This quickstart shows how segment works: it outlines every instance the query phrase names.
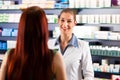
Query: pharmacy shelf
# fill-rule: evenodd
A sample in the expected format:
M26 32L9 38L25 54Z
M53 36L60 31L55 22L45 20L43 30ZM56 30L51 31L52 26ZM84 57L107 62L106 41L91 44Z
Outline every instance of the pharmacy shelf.
M103 57L108 58L114 58L115 59L120 58L120 55L116 56L112 55L102 55L94 54L90 54L93 56L101 56L103 59Z
M107 46L116 46L120 47L119 43L120 45L120 40L115 40L103 39L95 39L83 38L78 38L82 40L88 41L90 45L94 45L98 46L96 45Z
M116 46L120 47L119 43L120 45L120 40L100 40L98 41L101 45L106 46Z
M100 78L111 79L112 75L120 75L120 73L113 73L101 72L95 71L95 77L98 77L99 75L99 78L102 77Z
M89 41L97 41L95 42L100 41L104 41L109 42L107 41L112 42L117 42L115 41L120 42L120 40L116 40L108 39L101 39L89 38L80 38L78 39Z
M5 54L6 50L0 50L0 55L3 55ZM1 56L0 57L1 60Z
M12 23L4 22L0 22L0 28L16 28L17 30L18 26L18 23Z
M18 23L14 23L4 22L0 22L0 28L13 28L18 29ZM55 27L58 27L58 24L56 23L49 23L48 26L48 28L50 31L55 29Z
M94 72L99 74L100 73L104 73L108 75L114 75L112 74L116 75L120 75L120 73L110 72L104 72L96 71Z
M4 57L5 52L1 53L3 54L0 53L0 66L1 68L1 64Z
M93 62L97 62L101 64L101 59L107 59L109 64L120 64L120 57L118 56L108 56L96 55L92 55ZM98 58L98 56L99 56L99 57Z
M107 23L92 23L94 24L90 23L77 23L78 27L80 25L84 26L88 26L88 27L90 26L94 26L98 27L96 26L103 27L108 27L113 28L111 27L118 26L116 27L120 26L120 24Z
M0 9L0 13L20 13L23 12L19 9Z
M97 64L102 65L102 60L104 59L108 61L107 64L110 65L110 64L119 65L120 63L120 57L118 56L108 56L96 55L92 55L92 59L93 63L99 63ZM95 77L100 78L111 79L111 76L114 75L120 75L120 71L118 72L107 72L95 71Z
M108 8L81 8L79 12L77 13L80 14L120 14L119 10L120 12L120 9L118 8L114 8L110 7Z
M16 40L16 37L14 36L0 36L0 40L6 41L9 40Z

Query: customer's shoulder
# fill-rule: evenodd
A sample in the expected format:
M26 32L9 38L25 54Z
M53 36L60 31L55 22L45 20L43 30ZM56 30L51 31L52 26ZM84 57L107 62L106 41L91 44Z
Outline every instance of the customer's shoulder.
M53 55L54 55L54 58L57 58L62 56L61 52L60 54L58 50L59 49L49 49L51 50Z
M54 68L57 68L62 65L61 61L63 61L62 53L61 55L58 51L54 54L53 59L53 64Z
M50 54L53 58L54 60L55 57L59 57L60 55L60 54L57 49L48 49L50 50Z

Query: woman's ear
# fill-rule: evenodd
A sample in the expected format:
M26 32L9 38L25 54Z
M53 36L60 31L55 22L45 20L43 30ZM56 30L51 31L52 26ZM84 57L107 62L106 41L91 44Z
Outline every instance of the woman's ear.
M59 17L57 22L59 25L60 19Z
M75 26L77 23L77 21L75 21Z

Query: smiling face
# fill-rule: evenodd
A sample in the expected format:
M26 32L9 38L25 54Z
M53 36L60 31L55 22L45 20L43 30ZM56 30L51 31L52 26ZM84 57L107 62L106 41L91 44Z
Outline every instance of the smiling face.
M60 29L61 35L72 35L72 33L73 29L76 24L76 19L75 21L74 15L68 12L63 12L60 16L58 20L58 22Z

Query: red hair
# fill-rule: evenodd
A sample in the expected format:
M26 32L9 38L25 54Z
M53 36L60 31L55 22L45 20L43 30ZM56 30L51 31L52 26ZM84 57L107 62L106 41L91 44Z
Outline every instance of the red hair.
M10 52L10 56L8 58L8 66L6 78L8 80L30 80L28 79L35 80L50 80L51 72L51 62L53 61L50 61L50 49L49 51L47 43L48 39L48 24L45 12L44 11L44 10L39 7L35 6L31 7L30 7L24 10L21 16L18 29L18 34L17 39L16 48Z

